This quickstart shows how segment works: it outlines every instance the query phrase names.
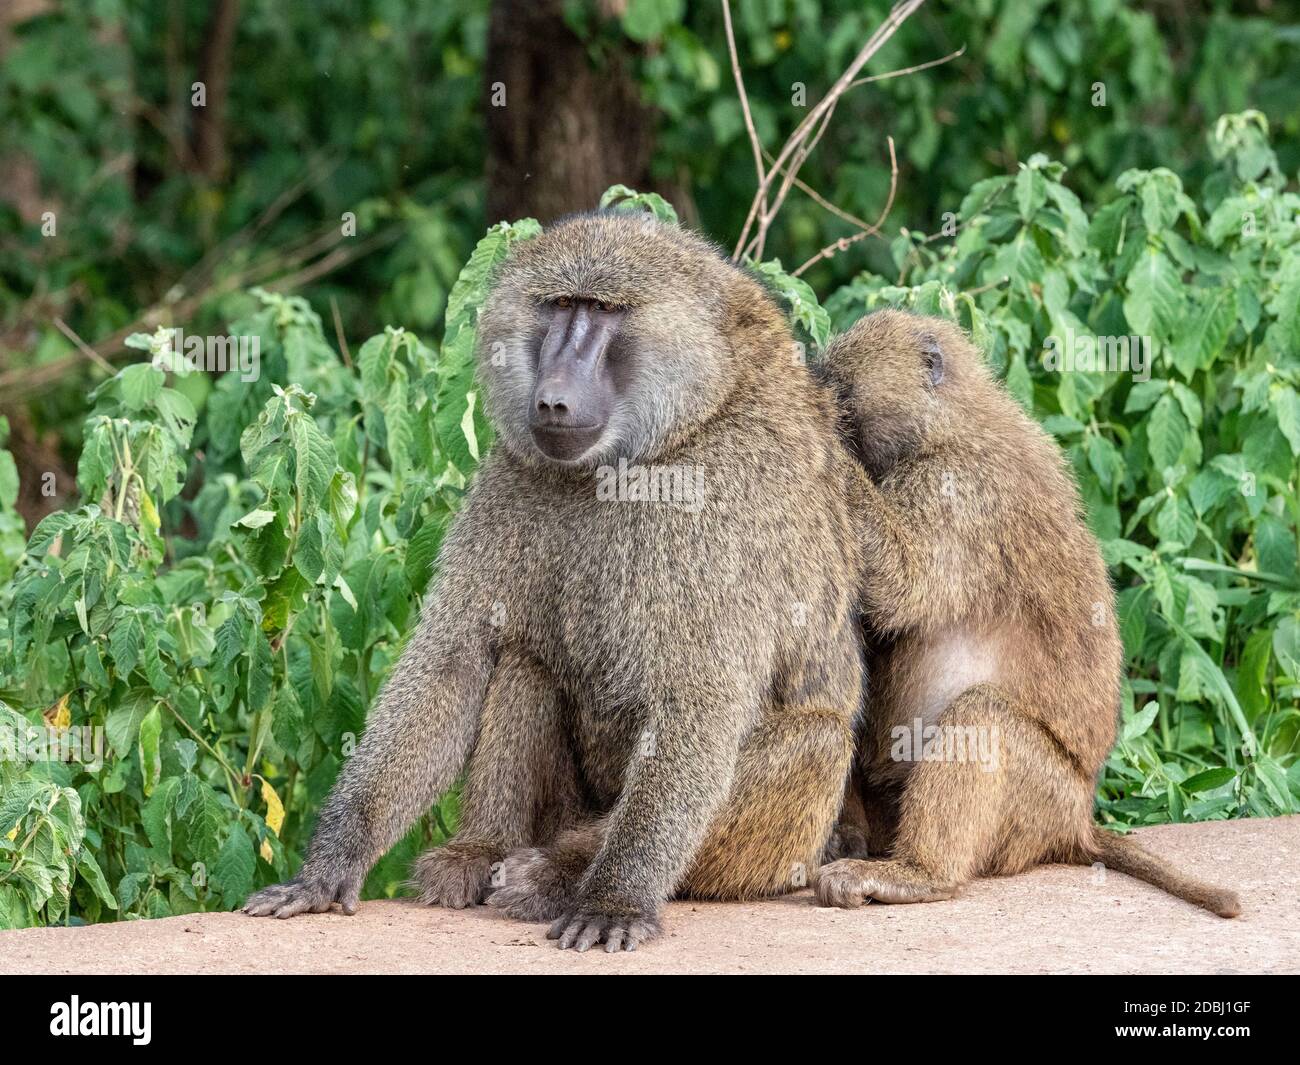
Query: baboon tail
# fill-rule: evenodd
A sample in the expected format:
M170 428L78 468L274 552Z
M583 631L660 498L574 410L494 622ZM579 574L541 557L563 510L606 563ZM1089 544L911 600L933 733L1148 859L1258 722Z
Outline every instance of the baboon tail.
M1086 865L1099 860L1107 867L1159 887L1164 891L1226 918L1238 916L1241 912L1240 900L1234 891L1210 885L1180 872L1163 860L1142 849L1134 840L1094 826L1090 847L1080 851L1079 861Z

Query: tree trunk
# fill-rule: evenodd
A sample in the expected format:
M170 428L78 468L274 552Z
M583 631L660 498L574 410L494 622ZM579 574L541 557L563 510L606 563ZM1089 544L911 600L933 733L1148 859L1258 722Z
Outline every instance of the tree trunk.
M641 190L649 189L649 167L654 145L655 112L641 103L628 52L605 55L598 68L589 57L586 46L564 22L562 0L493 0L490 18L486 64L487 188L487 222L531 216L545 222L568 213L596 208L601 192L619 182ZM606 0L593 6L609 17L617 3Z
M228 97L233 48L239 15L239 0L215 0L208 23L199 64L199 80L206 86L206 106L195 110L193 130L193 153L199 170L208 181L217 182L223 180L229 168L226 121Z

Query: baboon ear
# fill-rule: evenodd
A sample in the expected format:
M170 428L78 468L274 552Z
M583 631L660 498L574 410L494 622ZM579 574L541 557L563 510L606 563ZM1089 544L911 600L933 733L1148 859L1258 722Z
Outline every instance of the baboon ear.
M944 376L944 364L943 355L935 335L926 333L921 338L921 349L928 372L930 386L935 387L941 382Z

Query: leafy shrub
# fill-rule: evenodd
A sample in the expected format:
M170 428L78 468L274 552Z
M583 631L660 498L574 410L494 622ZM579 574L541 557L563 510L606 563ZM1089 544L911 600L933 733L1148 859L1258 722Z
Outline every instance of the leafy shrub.
M131 338L149 359L128 367L96 389L78 472L83 507L50 515L34 530L15 576L0 589L0 695L21 707L50 707L22 718L3 704L0 818L0 928L63 918L152 917L239 905L253 887L288 876L301 858L312 817L361 730L366 708L396 655L428 580L444 529L489 438L473 386L474 322L491 270L536 223L494 226L477 247L450 294L442 346L436 354L411 332L390 328L359 347L354 362L327 344L318 315L302 299L256 292L229 334L257 339L261 373L251 382L232 368L207 392L200 416L187 395L188 366L170 354L167 332ZM444 837L457 802L452 795L376 868L368 885L371 895L395 891L416 848ZM79 758L29 761L33 743L81 740L83 725L102 728L103 758L95 765L90 735ZM5 456L0 459L0 502L12 507Z

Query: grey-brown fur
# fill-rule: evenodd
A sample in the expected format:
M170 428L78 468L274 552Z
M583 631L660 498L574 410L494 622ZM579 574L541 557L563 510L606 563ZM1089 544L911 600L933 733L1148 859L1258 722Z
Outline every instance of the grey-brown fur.
M971 877L1015 873L1040 862L1102 862L1227 917L1241 912L1235 894L1185 877L1123 838L1093 826L1092 809L1097 775L1115 739L1122 655L1109 579L1067 465L1056 445L993 379L964 334L950 322L885 310L868 316L827 348L824 372L840 402L851 444L872 476L864 508L867 626L875 646L867 727L835 844L860 855L833 862L819 871L817 889L823 903L854 907L864 901L911 902L949 898ZM916 721L982 738L992 758L906 760L896 728L913 729Z
M495 885L509 913L556 921L560 946L630 949L657 933L660 904L671 895L745 899L798 887L815 866L839 809L863 678L855 604L861 567L855 485L862 477L834 433L834 407L793 357L795 346L780 311L758 284L688 232L631 216L601 215L571 219L520 247L503 267L479 324L480 371L498 444L485 461L444 545L437 579L416 628L325 808L300 877L251 898L248 913L287 916L341 902L350 913L368 867L469 764L464 821L455 841L420 858L414 874L426 901L456 906L479 902ZM561 297L627 308L613 368L623 396L599 445L575 463L549 462L529 437L527 420L543 306ZM698 506L597 499L597 467L619 460L701 469L705 491ZM519 847L515 862L490 870Z

